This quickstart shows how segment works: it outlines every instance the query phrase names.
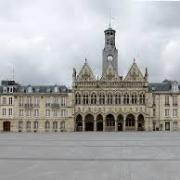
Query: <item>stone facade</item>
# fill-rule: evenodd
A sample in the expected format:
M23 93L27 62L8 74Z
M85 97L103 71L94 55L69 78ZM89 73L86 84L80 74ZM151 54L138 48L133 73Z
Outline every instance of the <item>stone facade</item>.
M71 91L64 86L22 86L18 84L13 81L3 81L1 88L1 94L0 98L1 102L0 125L0 131L25 132L66 132L74 130L73 109L72 101L73 95Z
M149 83L148 78L149 74L146 68L143 74L134 60L126 76L119 76L118 71L118 51L115 42L115 30L109 28L104 31L105 35L105 46L103 50L102 61L102 74L100 78L96 78L86 59L82 68L78 74L74 67L72 78L72 89L69 89L65 86L60 86L56 85L52 86L23 86L13 81L2 81L0 88L0 131L25 132L59 132L82 131L169 131L176 131L180 130L180 88L177 82L166 80L161 83Z

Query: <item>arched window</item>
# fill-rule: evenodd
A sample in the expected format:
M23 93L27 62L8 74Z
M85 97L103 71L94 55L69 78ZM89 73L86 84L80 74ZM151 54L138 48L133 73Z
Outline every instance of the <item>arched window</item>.
M124 104L129 104L129 94L125 93L127 94L124 94Z
M113 104L113 97L111 93L110 92L107 96L107 104Z
M50 123L51 122L47 121L45 123L45 129L49 129L50 127Z
M101 93L99 96L99 104L105 104L105 97L104 93Z
M96 104L97 99L96 101L96 95L97 94L93 93L91 95L91 104Z
M86 92L83 96L83 104L88 104L89 100L88 102L88 94Z
M116 94L115 97L115 104L121 104L121 95L120 94Z
M137 104L137 96L134 92L134 94L132 94L131 99L132 104Z
M81 95L78 93L76 93L75 98L75 104L81 104Z
M145 104L145 96L142 92L139 97L139 100L140 104Z

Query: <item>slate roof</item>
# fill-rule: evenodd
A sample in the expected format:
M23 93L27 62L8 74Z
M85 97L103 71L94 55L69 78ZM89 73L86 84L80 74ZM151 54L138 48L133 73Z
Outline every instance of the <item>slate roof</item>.
M26 86L15 83L16 82L12 83L7 81L2 81L2 85L0 87L0 93L4 92L3 91L3 87L13 86L14 88L14 92L18 93L19 92L24 93L28 93L28 89L29 87L32 88L32 93L57 93L54 91L55 87L57 88L57 92L60 93L64 93L71 92L70 88L69 90L65 85L38 85L32 86L34 85L28 85Z
M167 80L162 81L164 82L158 83L149 83L149 89L152 91L171 91L172 85L171 81ZM180 91L180 85L178 85L179 89Z

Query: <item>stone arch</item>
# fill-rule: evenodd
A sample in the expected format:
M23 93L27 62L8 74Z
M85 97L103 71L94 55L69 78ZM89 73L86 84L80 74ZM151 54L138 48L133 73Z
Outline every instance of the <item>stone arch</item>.
M132 114L128 114L126 118L126 130L135 130L135 116Z
M96 122L97 124L96 125L97 131L103 131L103 117L100 113L98 116L97 114Z
M115 131L115 120L114 115L110 114L109 113L106 117L106 130L109 131Z
M87 114L85 117L85 131L93 131L94 129L94 116L91 114Z
M145 126L144 116L141 114L140 113L137 120L138 124L138 131L144 131L144 124Z
M82 131L83 126L82 119L82 115L78 114L76 117L75 122L75 131Z
M119 114L117 118L117 130L119 131L123 131L124 118L122 114Z

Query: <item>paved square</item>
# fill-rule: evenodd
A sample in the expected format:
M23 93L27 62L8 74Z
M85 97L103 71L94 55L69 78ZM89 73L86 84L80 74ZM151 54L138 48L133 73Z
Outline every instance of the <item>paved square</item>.
M48 180L52 180L56 179L61 180L114 180L180 180L180 133L172 133L156 132L148 133L142 132L128 133L124 132L122 133L53 133L55 134L47 133L38 134L34 133L4 133L0 134L0 180Z

